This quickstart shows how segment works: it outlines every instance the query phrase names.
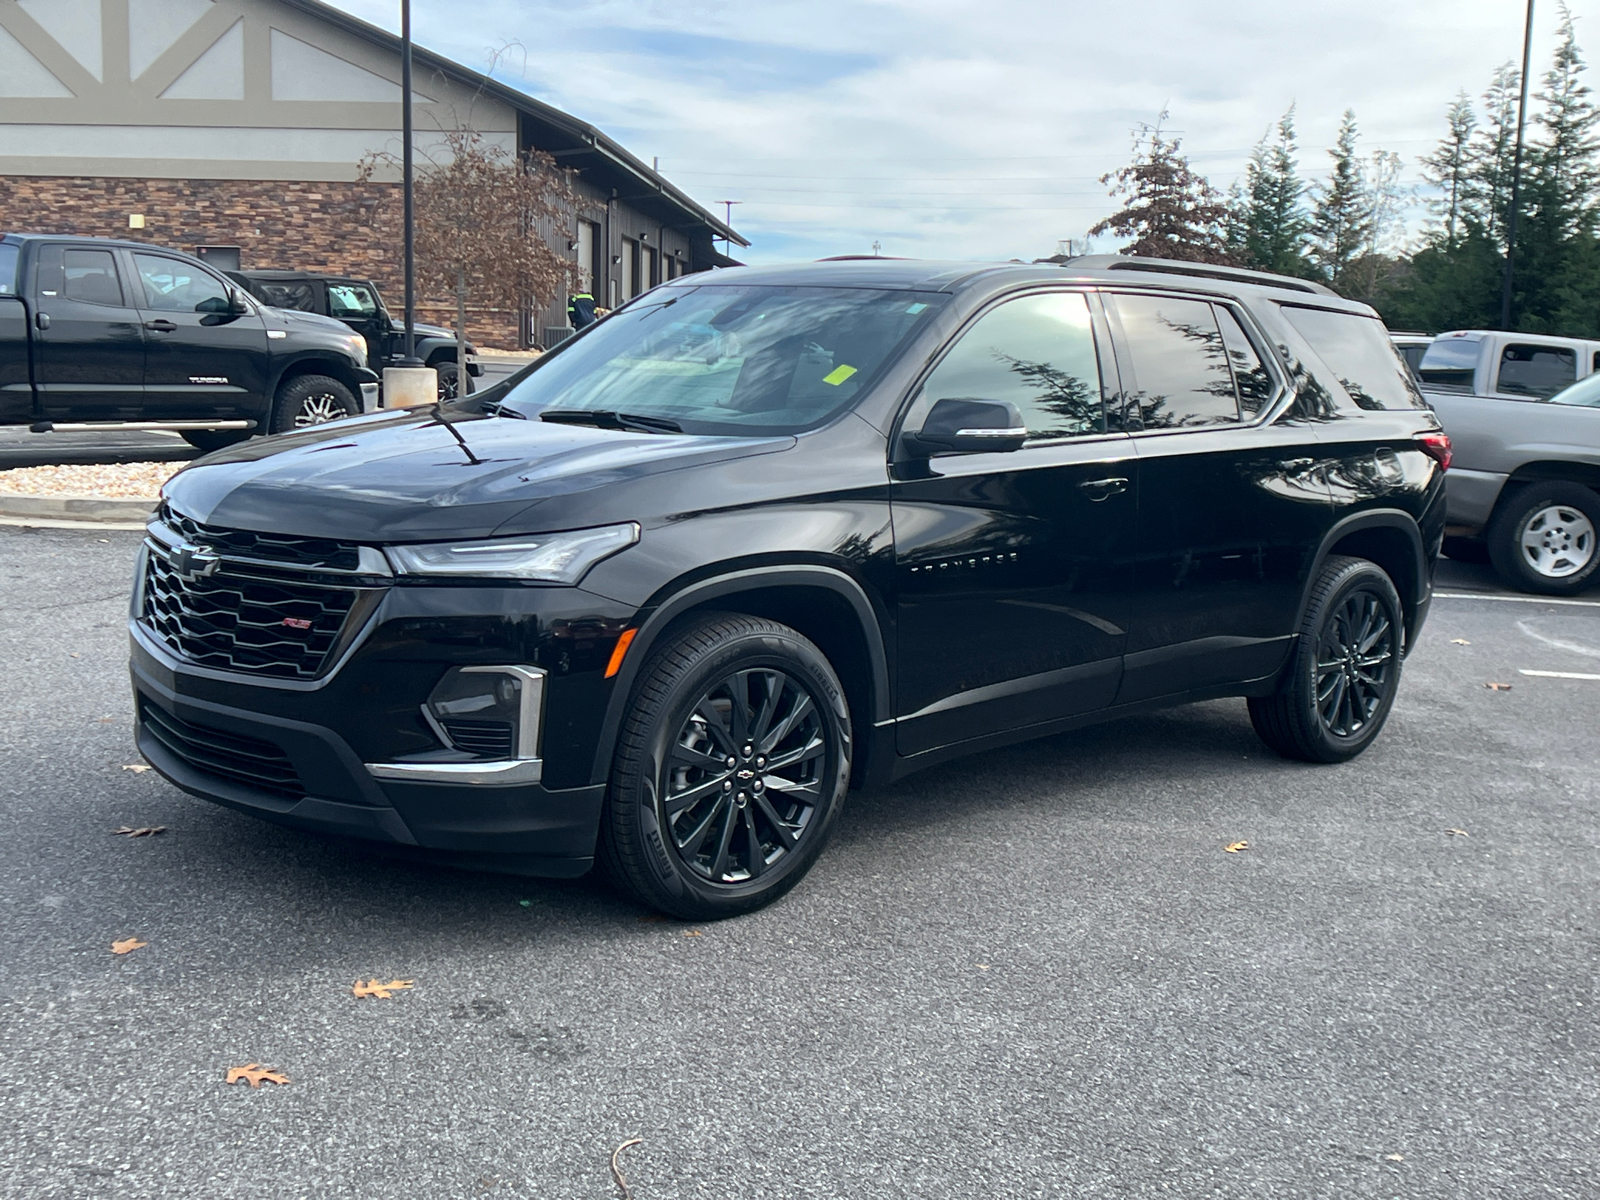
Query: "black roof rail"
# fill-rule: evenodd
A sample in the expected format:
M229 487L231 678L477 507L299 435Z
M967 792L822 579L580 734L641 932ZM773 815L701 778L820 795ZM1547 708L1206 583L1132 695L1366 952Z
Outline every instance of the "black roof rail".
M1242 268L1184 261L1114 255L1087 255L1074 258L1060 264L1067 268L1112 271L1118 270L1180 275L1272 287L1342 299L1333 289L1317 282Z

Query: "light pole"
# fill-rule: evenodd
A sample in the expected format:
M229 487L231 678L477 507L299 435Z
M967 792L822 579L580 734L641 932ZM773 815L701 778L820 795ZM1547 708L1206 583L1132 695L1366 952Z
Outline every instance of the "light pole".
M1534 6L1534 0L1527 0L1524 41L1511 187L1510 206L1506 226L1506 253L1503 276L1500 319L1501 329L1510 329L1515 254L1520 198L1520 177L1524 143L1525 115L1528 93Z
M415 356L415 299L413 125L412 102L412 55L410 0L401 0L402 114L403 265L404 277L404 333L401 354L384 366L382 392L384 408L414 408L439 403L438 374Z
M731 229L731 207L742 202L737 200L719 200L713 202L725 205L725 226ZM724 237L725 246L724 251L725 256L731 256L731 238Z

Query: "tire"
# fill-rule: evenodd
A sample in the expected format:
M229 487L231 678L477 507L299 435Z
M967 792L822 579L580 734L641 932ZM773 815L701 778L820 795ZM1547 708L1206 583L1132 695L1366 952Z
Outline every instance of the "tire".
M1384 726L1399 685L1405 624L1400 599L1390 577L1374 563L1360 558L1333 556L1327 559L1313 587L1288 673L1275 695L1249 699L1251 721L1262 742L1286 758L1330 764L1352 759L1368 747Z
M1484 564L1490 562L1488 547L1481 538L1454 537L1445 537L1443 541L1442 549L1444 554L1454 561L1475 564Z
M843 803L851 767L851 726L843 688L823 653L796 631L768 619L736 614L703 614L668 632L641 672L618 740L599 840L600 868L623 890L642 903L687 920L733 917L773 902L796 885L819 856Z
M180 432L183 439L197 449L207 453L222 449L248 439L251 435L249 430L188 430Z
M453 400L475 391L473 378L469 373L465 376L466 385L464 390L459 387L460 373L458 361L447 359L437 361L433 364L438 375L438 396L441 401Z
M354 415L359 411L355 397L344 384L331 377L308 374L292 378L280 387L272 412L270 433L287 432Z
M1551 595L1571 595L1595 584L1600 558L1597 536L1600 532L1600 495L1590 488L1563 480L1530 483L1502 501L1488 528L1487 542L1491 561L1503 580L1522 591Z

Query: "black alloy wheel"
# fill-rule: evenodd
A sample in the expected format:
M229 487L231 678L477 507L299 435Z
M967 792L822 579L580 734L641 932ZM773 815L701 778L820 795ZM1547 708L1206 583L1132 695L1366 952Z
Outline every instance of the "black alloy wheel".
M356 399L347 387L337 379L318 375L303 375L291 379L280 388L273 410L270 432L277 433L310 427L356 414L358 410Z
M1378 735L1386 721L1398 689L1404 645L1404 616L1399 596L1388 574L1366 559L1333 555L1325 562L1313 587L1290 664L1277 693L1248 701L1253 727L1264 743L1287 758L1326 763L1345 761L1361 753Z
M436 372L438 380L438 397L440 401L445 401L457 399L466 394L471 394L475 389L471 373L462 376L459 363L454 360L444 360L436 363ZM466 387L461 386L464 377Z
M818 856L848 784L850 757L849 715L838 679L822 653L797 632L767 619L714 613L668 634L642 671L619 743L600 844L600 863L635 898L689 920L737 915L773 901L795 885Z

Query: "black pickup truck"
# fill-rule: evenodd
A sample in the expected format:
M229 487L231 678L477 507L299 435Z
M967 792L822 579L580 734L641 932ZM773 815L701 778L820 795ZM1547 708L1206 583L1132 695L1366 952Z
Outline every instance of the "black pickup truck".
M216 449L256 433L279 432L371 410L377 406L379 376L368 368L366 341L336 320L267 308L193 257L143 243L52 235L0 234L0 425L27 425L39 432L129 428L176 431L202 450Z
M318 313L341 321L366 338L369 360L379 367L395 365L403 355L404 325L387 311L378 287L370 280L309 272L280 270L227 271L228 275L266 305L289 310ZM440 399L452 399L474 391L473 379L483 373L472 344L467 342L467 374L465 387L461 387L455 334L446 327L414 323L416 357L438 372Z

